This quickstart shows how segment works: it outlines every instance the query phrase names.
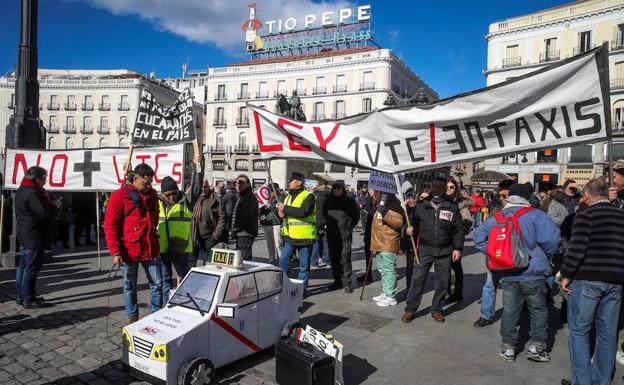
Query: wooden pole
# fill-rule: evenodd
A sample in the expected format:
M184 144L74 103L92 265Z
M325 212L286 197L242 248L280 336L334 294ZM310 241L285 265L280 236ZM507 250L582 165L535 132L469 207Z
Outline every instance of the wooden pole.
M101 272L102 265L101 262L101 256L100 233L100 205L98 193L97 191L95 196L96 202L96 244L97 248L98 266L98 271Z
M124 163L125 175L127 176L131 170L131 159L133 152L134 145L132 144L130 144L128 148L128 150L125 165Z
M404 211L408 227L411 227L409 216L407 209L403 192L401 188L400 180L398 174L394 174L394 177L397 188L398 193L401 204ZM412 245L414 252L414 257L417 264L420 264L418 253L414 239L412 235L409 235Z
M194 156L194 162L196 159L200 159L199 164L196 164L196 173L200 174L202 171L201 160L200 156L201 156L199 149L199 146L197 138L191 143L193 144Z
M613 187L613 142L612 137L613 136L609 135L608 140L608 147L607 151L608 159L608 173L609 187Z
M268 161L264 161L268 176L269 183L277 201L278 201L278 193L273 183L270 171L270 162Z

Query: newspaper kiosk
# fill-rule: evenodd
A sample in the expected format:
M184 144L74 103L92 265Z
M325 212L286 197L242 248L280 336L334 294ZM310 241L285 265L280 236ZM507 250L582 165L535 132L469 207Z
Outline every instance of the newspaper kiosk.
M183 280L164 308L122 329L123 342L122 357L124 368L134 376L152 383L172 385L209 384L213 377L214 369L272 346L277 342L285 329L298 319L303 300L303 283L298 280L291 280L273 265L255 262L242 261L239 250L214 249L210 261L204 266L193 268Z

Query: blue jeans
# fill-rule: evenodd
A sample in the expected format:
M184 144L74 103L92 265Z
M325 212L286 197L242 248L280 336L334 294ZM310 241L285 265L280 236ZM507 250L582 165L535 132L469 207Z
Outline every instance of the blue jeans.
M330 263L328 247L328 243L326 235L325 229L317 228L317 237L313 245L312 251L311 264L313 266L318 266L320 257L326 264Z
M284 244L280 258L280 268L286 276L288 273L291 259L295 252L298 252L300 268L299 269L298 279L303 281L304 287L308 286L308 282L310 273L310 266L309 264L312 251L312 245L298 246L294 246L284 241Z
M184 259L176 261L173 261L165 257L161 256L162 286L162 290L163 304L168 303L170 291L173 286L173 273L172 266L174 267L180 279L183 279L194 265L195 259L191 253L187 253Z
M151 300L151 311L156 312L162 308L162 293L163 285L160 258L149 261L141 262L132 262L124 263L120 266L124 284L124 304L126 311L128 317L138 316L139 312L137 302L137 285L138 265L141 264L145 270L149 285Z
M572 385L606 385L611 384L617 347L617 330L621 298L622 286L599 281L574 280L571 285L572 292L569 298L568 305L569 347L572 371ZM596 339L593 363L590 356L589 335L594 319L596 323Z
M525 301L530 315L530 328L529 335L531 339L531 345L544 349L546 348L547 335L548 329L548 312L546 298L546 291L545 280L541 279L526 281L507 281L503 279L500 283L501 288L503 292L503 314L501 320L501 326L500 330L503 344L509 347L515 348L518 342L518 320L522 311Z
M33 249L21 248L19 263L16 270L16 284L17 298L18 302L27 303L32 301L36 295L36 284L37 276L42 266L44 254L44 249Z
M487 278L482 290L481 307L481 316L483 319L492 320L495 314L496 296L496 288L494 285L492 275L490 271L487 271Z

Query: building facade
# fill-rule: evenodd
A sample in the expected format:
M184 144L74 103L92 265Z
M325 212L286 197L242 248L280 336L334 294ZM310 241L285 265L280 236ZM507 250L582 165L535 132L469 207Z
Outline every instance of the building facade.
M422 88L430 101L438 99L438 94L427 85L396 56L389 49L381 49L375 46L367 46L341 50L324 51L311 54L273 58L254 59L204 71L191 71L187 79L164 79L174 87L190 86L196 99L204 98L205 123L204 150L206 165L206 178L213 183L234 180L238 174L245 173L257 184L265 182L267 175L265 163L261 160L257 143L256 133L251 129L247 102L277 113L276 101L279 93L289 98L295 90L300 98L307 121L341 118L382 108L391 90L402 98L414 96ZM274 160L270 164L273 180L284 186L288 174L294 170L303 171L309 178L314 174L325 174L334 179L344 179L347 185L354 187L368 180L368 172L354 168L319 162Z
M486 37L488 44L487 67L484 71L488 86L534 71L588 50L607 42L609 48L610 95L613 135L613 160L624 159L624 0L588 0L579 1L527 15L492 23ZM521 182L529 181L542 190L550 189L568 179L575 179L583 183L593 177L601 174L607 160L607 147L605 142L567 147L486 160L475 164L475 171L490 170L504 173Z

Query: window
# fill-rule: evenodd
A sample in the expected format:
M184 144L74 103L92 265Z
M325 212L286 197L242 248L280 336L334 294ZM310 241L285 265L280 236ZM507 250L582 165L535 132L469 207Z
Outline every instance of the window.
M368 112L372 111L372 99L370 98L364 98L362 101L362 112Z
M235 162L235 170L238 171L248 171L249 167L249 163L247 159L237 159Z
M620 25L615 26L615 34L614 39L612 42L612 49L619 49L624 48L624 24L618 24Z
M278 94L281 94L287 96L286 81L284 80L278 80L277 85L277 90Z
M56 116L50 116L49 122L51 123L49 125L50 129L57 129L58 127L58 117Z
M585 32L581 32L578 34L579 44L579 51L574 53L576 54L582 53L588 51L593 47L591 41L591 31L583 31Z
M622 143L613 143L613 150L612 148L613 155L613 159L615 160L620 159L624 159L624 144ZM606 146L604 150L607 150Z
M225 170L225 162L221 160L213 160L212 163L212 169L217 171L221 171Z
M67 139L66 137L66 143L65 148L68 149L73 149L74 147L74 141L72 137L68 137Z
M253 171L266 171L266 165L264 161L260 160L256 160L254 161L253 162Z
M85 95L84 103L82 107L83 110L93 110L93 99L92 95Z
M121 95L121 102L119 108L121 110L129 110L129 108L128 95Z
M51 136L50 136L48 140L48 149L54 149L56 146L56 138Z
M303 79L297 79L296 82L296 90L298 94L302 96L306 94L305 84L305 80Z
M216 148L222 150L224 149L224 138L222 133L217 133L216 138Z
M370 90L374 89L373 75L373 71L365 71L363 74L363 81L361 85L360 90Z
M233 303L241 305L245 305L254 302L258 300L258 295L254 274L246 274L242 275L230 277L227 287L224 302L229 303Z
M106 147L108 146L107 139L105 138L101 138L99 143L99 147L102 148Z
M613 129L617 131L621 131L624 130L624 107L619 107L621 108L616 108L614 114L615 120L614 124Z
M10 105L9 103L9 108L14 108L15 106L15 94L11 94Z
M569 163L586 163L590 164L593 163L593 146L588 144L583 144L585 145L580 145L574 146L570 148L570 156Z
M218 85L218 89L217 93L216 100L227 100L226 91L225 85L221 84L223 85Z
M614 64L614 73L611 78L611 88L614 89L623 89L624 87L624 62L618 62Z
M256 281L258 287L259 299L267 298L273 295L281 292L282 288L282 284L283 280L281 271L261 271L255 273Z
M222 107L218 107L215 111L215 125L225 125L224 110L224 108Z
M241 106L243 107L239 107L238 119L237 124L240 125L248 125L249 123L248 112L248 108L245 106Z
M75 95L68 95L66 109L71 110L75 110L76 108L76 100Z
M72 131L76 130L75 129L75 117L73 116L67 116L66 119L66 126L67 130Z
M257 98L268 98L268 86L267 82L260 82L259 85L258 93Z
M101 102L100 106L99 107L100 110L106 111L110 110L110 100L108 95L102 95Z
M540 55L540 62L547 62L557 60L559 60L560 56L559 54L559 50L557 50L557 38L549 38L544 40L544 47L545 45L544 51Z
M345 103L343 100L339 100L335 102L335 114L334 118L341 119L339 118L343 118L346 116L345 111Z
M181 306L196 310L195 304L189 302L189 295L193 298L199 308L208 313L213 302L214 295L217 288L218 287L219 277L214 275L197 273L198 272L190 272L175 292L169 302L173 304L177 304Z
M317 77L313 94L323 94L326 92L325 83L325 77L324 77L320 76L322 77Z
M240 92L238 96L238 98L239 100L244 99L248 99L249 97L248 87L248 83L242 83L240 88Z
M102 129L108 129L108 117L106 116L102 116L100 119L100 125Z
M119 127L118 132L121 133L128 133L128 127L127 120L127 116L121 116L120 119L119 123Z
M82 148L88 149L86 148L91 148L90 140L89 137L85 137L83 140Z
M238 147L242 149L247 147L246 136L246 134L245 133L241 133L239 136L238 141Z
M547 150L539 151L537 154L537 163L557 163L557 158L558 150L548 149Z
M325 118L324 115L324 103L322 102L316 102L314 105L314 113L313 120L321 120Z
M119 143L119 147L128 147L126 138L120 138Z
M335 87L334 92L338 93L339 92L347 92L346 75L342 74L336 76L336 83Z
M50 95L50 102L48 106L48 109L51 110L57 110L59 109L58 96L59 95Z
M508 67L520 66L521 64L521 59L519 55L519 45L515 44L516 45L510 45L506 47L506 54L504 59L503 60L503 68Z

